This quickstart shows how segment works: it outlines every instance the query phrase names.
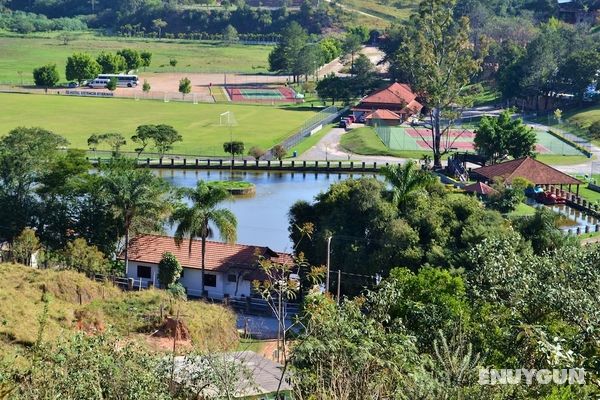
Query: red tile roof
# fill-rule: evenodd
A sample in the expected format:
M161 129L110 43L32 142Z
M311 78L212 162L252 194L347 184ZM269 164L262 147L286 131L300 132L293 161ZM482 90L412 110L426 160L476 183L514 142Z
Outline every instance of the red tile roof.
M411 113L412 114L418 113L423 107L416 99L417 95L413 92L408 84L394 83L386 88L377 91L367 97L363 98L355 110L359 111L372 110L376 108L384 108L380 105L388 105L388 108L399 111L403 114Z
M474 193L486 196L497 192L493 188L486 184L481 182L476 182L476 183L469 185L463 187L463 190L470 193Z
M392 120L396 120L397 121L401 120L401 117L397 114L389 110L383 109L379 109L367 115L366 119Z
M550 184L573 184L577 185L582 184L582 182L535 159L528 157L518 159L479 168L472 171L473 173L485 178L492 180L499 177L504 179L505 182L510 183L515 177L522 177L537 185Z
M276 262L290 264L292 260L291 254L275 252L267 247L236 244L229 244L211 241L206 241L205 270L220 271L226 271L232 268L256 269L259 255ZM197 269L201 269L201 240L192 240L192 250L190 256L189 249L189 239L183 241L180 246L177 246L173 237L154 235L140 235L130 241L129 250L129 260L144 263L158 264L164 252L172 252L183 267ZM120 259L125 257L121 252Z

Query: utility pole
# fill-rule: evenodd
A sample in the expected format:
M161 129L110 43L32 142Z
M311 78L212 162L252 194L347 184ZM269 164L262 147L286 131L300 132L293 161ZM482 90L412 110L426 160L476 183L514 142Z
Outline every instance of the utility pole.
M338 270L338 274L337 289L337 303L340 304L341 300L341 270Z
M327 261L326 265L327 269L326 276L326 282L325 293L329 293L330 273L330 260L331 244L332 236L327 237Z

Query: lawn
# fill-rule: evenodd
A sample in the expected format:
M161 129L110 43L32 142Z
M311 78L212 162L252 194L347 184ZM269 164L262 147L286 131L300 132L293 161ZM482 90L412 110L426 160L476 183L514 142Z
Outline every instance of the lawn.
M36 67L49 63L56 63L62 80L65 81L65 70L66 58L75 52L86 52L95 55L102 51L112 52L125 48L149 51L153 53L152 64L146 71L155 73L164 72L230 72L263 73L267 72L267 60L271 47L255 45L224 45L219 42L207 42L176 40L129 39L112 37L108 38L99 37L88 34L83 34L66 45L55 38L26 37L22 38L5 36L0 38L0 83L33 84L32 70ZM178 63L175 69L168 64L171 58L177 59Z
M39 126L50 130L67 138L74 148L87 149L87 138L94 133L118 132L127 138L127 143L123 150L132 150L137 146L129 140L137 126L144 124L168 124L173 126L183 135L183 142L176 144L172 152L176 154L211 156L220 156L225 155L221 144L230 140L230 132L228 126L219 126L219 115L226 111L232 111L238 124L232 127L233 140L244 141L246 149L256 146L268 148L280 142L289 135L295 127L300 127L304 121L313 116L316 112L309 109L289 108L281 108L268 106L221 104L164 103L160 101L107 98L85 98L50 95L0 94L0 135L4 135L10 130L18 126Z
M551 117L539 118L540 123L547 124L553 127L560 128L564 130L588 140L590 139L587 128L594 122L600 120L600 105L574 111L566 112L563 115L563 123L559 125L555 118ZM600 139L592 140L595 144L600 146Z
M411 13L414 9L417 2L412 0L400 0L392 4L384 4L379 0L341 0L338 2L351 9L360 11L380 18L387 21L392 22L398 19L408 19Z
M392 150L385 146L372 128L368 127L364 127L360 128L354 129L341 136L341 145L346 151L361 155L376 155L397 157L404 158L411 158L420 159L424 154L428 154L431 152L424 149L425 150Z

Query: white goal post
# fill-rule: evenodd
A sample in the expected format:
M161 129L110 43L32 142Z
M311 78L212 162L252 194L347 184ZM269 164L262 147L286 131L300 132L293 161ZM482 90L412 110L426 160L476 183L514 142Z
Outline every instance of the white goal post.
M219 116L219 126L229 126L229 127L237 125L237 121L235 119L233 112L229 111L228 111L221 113Z

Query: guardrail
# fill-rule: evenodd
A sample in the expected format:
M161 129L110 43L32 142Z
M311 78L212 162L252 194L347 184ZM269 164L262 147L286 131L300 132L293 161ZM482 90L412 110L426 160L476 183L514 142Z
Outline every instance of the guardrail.
M394 164L389 162L383 163L355 161L322 161L288 160L277 161L267 160L256 161L244 160L206 159L192 158L173 158L155 159L148 158L137 160L138 166L157 169L226 170L268 171L297 172L378 172L382 167ZM93 166L109 163L112 159L94 158L87 158Z

